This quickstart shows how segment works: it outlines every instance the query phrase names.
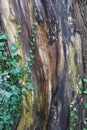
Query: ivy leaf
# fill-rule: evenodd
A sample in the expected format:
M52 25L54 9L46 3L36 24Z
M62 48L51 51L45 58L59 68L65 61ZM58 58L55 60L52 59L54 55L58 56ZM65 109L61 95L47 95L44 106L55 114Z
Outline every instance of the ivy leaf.
M32 67L33 65L33 63L29 63L29 67Z
M73 130L73 128L68 129L71 130Z
M19 95L20 91L20 89L15 85L13 86L11 86L11 88L13 95L17 95L15 96Z
M20 66L16 66L16 68L13 68L11 71L11 73L15 75L16 74L20 73L22 69L22 67Z
M33 25L36 27L38 26L38 22L36 20Z
M4 45L5 43L4 42L0 42L0 51L3 51L4 49Z
M84 91L82 92L85 94L87 94L87 89Z
M29 69L26 71L30 74L31 74L31 70Z
M36 41L35 37L34 39L33 37L32 42L35 43Z
M72 110L72 112L70 112L70 116L73 117L75 116L75 114Z
M12 94L11 92L5 92L4 95L8 98L10 98Z
M25 96L26 96L26 92L24 91L22 91L22 95Z
M87 102L85 103L84 104L84 108L87 109Z
M30 42L30 45L33 46L35 44L32 42Z
M87 79L83 79L83 82L87 83Z
M14 51L18 50L20 47L18 43L12 43L11 46L11 50Z
M83 130L87 130L87 128L83 128Z
M2 86L4 88L2 89L6 89L10 88L10 84L6 82L4 82Z
M27 86L27 90L29 90L34 91L35 89L33 83L32 83Z
M4 47L5 43L6 42L0 42L0 47Z
M11 67L11 66L15 67L16 63L16 60L13 59L13 60L6 63L7 66Z
M7 40L7 36L5 33L3 34L0 35L0 40Z
M1 51L0 54L0 59L2 60L3 55Z
M21 25L19 25L16 27L16 31L17 29L18 31L21 29Z
M35 50L35 47L32 47L32 50Z
M38 15L38 13L36 12L34 12L34 16L37 17Z
M36 57L33 55L31 55L30 58L33 59Z
M31 59L29 58L28 57L27 62L31 62Z
M76 125L76 123L73 123L73 127L77 126Z
M31 83L32 82L31 78L28 78L27 77L26 82Z
M19 62L21 58L22 57L18 54L15 55L13 52L12 55L11 55L14 60L15 58L16 62Z
M14 37L17 38L19 37L18 34L14 34Z
M75 108L74 106L73 111L75 111L76 113L77 109L76 106Z
M29 51L31 55L33 52L32 50Z
M2 76L7 76L8 75L8 71L5 70L2 74Z

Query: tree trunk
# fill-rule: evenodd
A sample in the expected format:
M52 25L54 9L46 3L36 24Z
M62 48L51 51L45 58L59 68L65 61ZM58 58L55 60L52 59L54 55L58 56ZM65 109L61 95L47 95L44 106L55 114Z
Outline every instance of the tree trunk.
M69 106L71 101L75 101L79 109L78 113L79 115L79 119L78 124L76 130L82 130L82 123L81 123L86 115L86 111L82 107L83 100L86 97L81 97L79 100L77 97L79 87L78 86L78 82L82 81L82 77L87 78L87 17L86 19L87 13L87 7L86 0L80 1L82 0L11 0L5 1L7 0L0 0L0 12L1 18L0 22L7 33L9 38L8 41L9 45L12 42L19 42L21 46L20 53L23 58L22 65L29 56L29 51L31 48L30 43L32 39L33 30L32 26L36 20L39 24L35 31L37 32L36 39L35 47L36 49L34 53L35 57L34 64L32 68L32 78L35 85L35 92L31 92L27 91L27 96L24 100L23 111L23 115L20 120L19 124L14 125L13 129L16 130L16 126L18 130L69 130L70 120L69 114L70 112L70 108ZM22 31L17 39L13 36L16 34L18 25L22 25L21 26ZM34 15L35 10L38 14L35 19Z

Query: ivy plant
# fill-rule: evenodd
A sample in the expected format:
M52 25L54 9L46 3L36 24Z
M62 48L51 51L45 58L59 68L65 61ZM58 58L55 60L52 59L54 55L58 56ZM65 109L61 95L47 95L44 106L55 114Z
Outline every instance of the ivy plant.
M19 63L20 63L21 57L17 52L17 51L20 47L19 44L13 43L11 45L10 52L6 49L7 47L6 48L7 39L7 35L4 33L0 33L0 130L11 130L12 125L13 125L15 117L16 118L20 118L22 114L23 97L26 96L26 89L29 90L34 91L34 86L33 82L29 77L28 79L28 74L32 73L31 72L29 69L29 68L21 66ZM26 85L23 83L25 79L26 75L27 75Z
M78 116L77 112L78 114L78 109L76 107L74 102L71 102L70 107L71 108L70 115L71 120L69 130L73 130L77 128L76 127L78 120ZM77 85L79 86L78 97L80 97L81 98L84 94L86 98L87 95L87 88L83 88L85 87L80 84ZM87 130L87 118L85 118L83 122L83 129L81 130ZM84 99L83 105L83 109L87 110L85 109L87 109L87 101L85 100ZM86 86L87 82L87 79L85 78L83 80L83 82Z
M74 102L71 102L70 107L71 108L70 115L71 121L69 130L74 130L77 124L78 119L77 110L77 109Z

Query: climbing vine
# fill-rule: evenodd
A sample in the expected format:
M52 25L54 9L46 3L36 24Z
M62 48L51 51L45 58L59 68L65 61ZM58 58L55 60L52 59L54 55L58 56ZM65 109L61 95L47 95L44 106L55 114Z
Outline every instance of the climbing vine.
M28 59L27 59L29 71L29 72L31 76L31 68L33 65L35 57L34 53L35 51L36 37L37 33L36 28L37 30L38 22L37 23L36 18L38 15L37 11L34 11L33 16L34 16L34 20L35 20L32 26L32 29L31 40L29 44L30 46L29 55L30 55ZM31 79L29 80L30 84L27 88L29 90L34 90L34 86L32 80Z
M7 42L8 39L6 34L5 33L1 31L0 34L0 129L3 130L11 130L15 119L17 118L21 119L20 118L22 115L23 97L26 96L26 90L29 90L34 91L34 84L31 77L31 68L33 65L35 57L34 53L35 49L36 37L37 34L36 29L38 25L38 22L35 20L32 27L31 41L29 44L31 48L29 51L29 55L30 55L28 59L27 60L27 65L23 66L20 65L20 62L22 58L17 52L18 52L18 49L20 49L20 45L17 43L12 43L9 50L9 48ZM19 37L20 32L21 34L21 27L22 26L18 25L16 30L17 32L14 36L17 40ZM36 13L38 12L34 11L34 19L36 18L38 14Z
M7 48L7 35L4 33L0 32L0 129L3 130L11 130L11 125L12 127L15 118L20 118L22 113L23 96L25 95L25 91L22 89L25 87L23 83L24 76L28 73L27 72L26 68L19 65L20 59L21 61L21 57L18 53L17 55L17 50L19 49L19 45L15 43L12 43L11 46L11 51L9 52Z
M23 97L26 96L26 89L30 90L34 90L33 86L33 82L29 76L30 72L29 68L25 66L21 66L20 63L20 62L22 58L17 52L17 51L20 47L19 44L15 43L11 43L10 52L9 49L7 45L7 35L4 33L0 32L0 129L3 130L11 130L13 123L16 123L13 121L17 118L20 118L22 115Z
M84 90L83 88L83 93L86 97L86 99L83 104L83 109L87 110L87 88ZM86 117L83 122L83 130L87 130L87 117ZM83 79L84 84L87 84L87 79Z
M70 125L70 129L68 130L74 130L77 124L78 118L77 109L74 102L71 102L70 107L71 111L70 112L70 116L71 120Z
M70 126L69 130L75 130L78 122L79 121L78 114L78 110L76 106L75 102L71 102L70 107L70 117L71 119ZM78 83L79 87L78 96L79 97L81 98L83 95L87 96L87 89L83 89L85 88L79 84ZM82 123L83 125L83 129L81 130L87 130L87 119L86 117ZM85 101L87 100L83 101L83 106L82 107L83 109L87 109L87 101ZM86 84L87 84L87 79L83 79L83 83ZM87 98L87 97L86 96L86 98Z

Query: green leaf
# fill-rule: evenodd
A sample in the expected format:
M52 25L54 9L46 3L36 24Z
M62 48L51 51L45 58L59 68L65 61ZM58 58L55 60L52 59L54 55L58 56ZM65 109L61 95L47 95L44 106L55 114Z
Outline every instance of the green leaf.
M30 48L33 50L35 50L35 47Z
M33 63L29 63L29 67L32 67L33 65Z
M27 86L27 90L29 90L34 91L35 89L33 83L31 83Z
M80 91L83 91L83 86L81 86L79 87Z
M7 36L5 33L3 34L0 35L0 40L7 40Z
M6 62L6 64L8 67L12 67L10 66L15 67L16 64L16 60L14 58L13 60Z
M87 83L87 79L83 79L83 82Z
M29 69L26 71L30 74L31 74L31 70Z
M38 32L34 31L34 35L38 34L36 33Z
M18 34L20 34L22 32L21 29L21 25L18 25L16 29Z
M84 108L87 109L87 102L85 103L84 104Z
M35 35L33 34L30 36L35 37Z
M38 13L36 12L34 12L34 16L37 17L38 15Z
M71 102L70 104L70 108L73 108L74 104L74 102Z
M73 127L74 127L78 124L75 123L73 123Z
M22 95L25 96L26 96L26 92L24 91L22 91Z
M22 68L21 66L16 66L16 68L13 68L10 72L15 75L21 72Z
M17 116L19 119L22 115L22 113L18 113Z
M13 35L15 36L13 37L18 38L19 37L17 33Z
M30 77L29 76L26 80L26 82L31 83L32 81Z
M32 50L29 51L31 55L33 52Z
M17 96L18 94L19 96L20 91L20 87L19 89L16 85L12 86L11 85L12 94Z
M10 98L12 95L12 93L10 92L5 92L4 95L8 98Z
M12 53L14 55L11 55L13 59L17 60L15 61L18 62L19 62L21 58L22 57L18 54Z
M12 43L11 46L11 50L13 51L17 51L20 47L18 43Z
M27 62L31 62L31 59L29 58L28 57Z
M2 86L4 90L5 89L9 89L11 85L9 83L5 82L4 82Z
M6 42L0 42L0 48L3 47L4 47L5 43Z
M74 129L70 127L69 130L73 130Z
M35 44L32 42L30 42L30 45L33 46Z
M0 53L0 59L4 58L3 57L3 55L1 51Z
M8 71L4 70L4 73L3 71L2 76L7 76L8 75Z
M35 56L33 55L30 56L31 59L35 59Z
M33 25L36 27L38 26L38 22L36 20Z
M87 128L83 128L83 130L87 130Z
M18 25L16 28L16 30L20 30L21 29L21 25Z
M34 44L36 41L36 39L34 38L32 40Z
M85 120L83 121L84 125L87 125L87 120Z
M82 92L85 94L87 94L87 89L84 91Z
M4 56L8 57L6 56L8 56L8 52L4 52Z
M75 108L74 106L73 111L75 111L76 113L77 109L76 106Z
M70 116L73 117L75 116L75 114L72 110L72 112L70 112Z

